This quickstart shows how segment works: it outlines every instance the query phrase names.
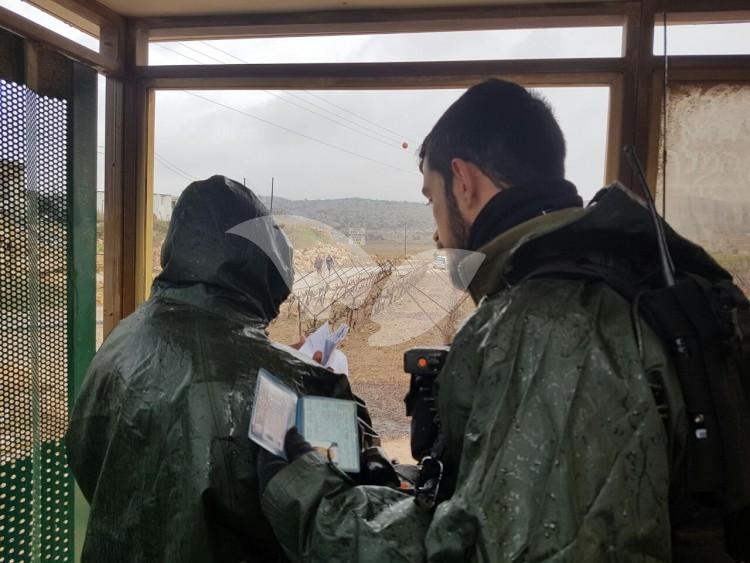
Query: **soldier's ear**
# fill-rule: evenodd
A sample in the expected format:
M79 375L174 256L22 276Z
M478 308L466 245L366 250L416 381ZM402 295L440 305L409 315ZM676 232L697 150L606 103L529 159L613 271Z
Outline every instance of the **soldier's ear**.
M453 177L453 192L459 209L464 219L471 222L486 202L484 182L485 176L477 166L466 160L458 158L454 158L451 162Z
M455 158L451 160L451 166L453 174L453 194L460 207L461 206L471 200L475 194L476 188L476 182L468 161L460 158Z
M472 162L455 157L451 162L453 177L453 193L459 210L464 220L471 224L490 199L497 195L500 188L483 172Z

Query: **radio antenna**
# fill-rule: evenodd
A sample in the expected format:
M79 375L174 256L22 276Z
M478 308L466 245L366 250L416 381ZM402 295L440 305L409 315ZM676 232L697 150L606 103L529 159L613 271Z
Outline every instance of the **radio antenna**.
M630 166L640 182L646 203L655 229L660 262L663 279L666 287L671 287L675 285L675 271L673 262L666 239L663 220L660 218L656 209L652 193L648 185L642 166L633 146L634 145L625 145L624 151Z

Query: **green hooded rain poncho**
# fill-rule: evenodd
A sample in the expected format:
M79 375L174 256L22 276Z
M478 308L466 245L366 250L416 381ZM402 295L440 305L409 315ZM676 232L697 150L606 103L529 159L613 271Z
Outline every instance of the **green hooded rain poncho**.
M243 561L266 563L285 559L260 508L256 470L257 447L247 437L257 371L262 366L300 392L352 399L346 376L332 374L290 348L270 343L265 330L289 292L292 275L292 250L260 201L248 189L220 175L189 185L177 202L162 251L162 271L156 279L150 299L114 329L94 358L71 416L67 442L70 467L91 508L82 561L96 563L226 563ZM252 232L254 242L227 231L254 218Z
M437 403L445 443L443 484L452 494L432 511L418 507L411 496L381 487L353 486L325 464L314 451L296 460L273 478L263 494L263 510L293 561L329 563L452 562L518 563L546 562L667 562L671 557L668 491L684 448L687 425L681 392L665 348L652 331L632 316L632 306L602 282L591 280L533 278L511 286L505 279L522 262L532 265L568 249L603 251L605 246L656 262L652 223L646 209L622 187L614 186L596 204L584 209L566 209L537 217L503 233L479 250L487 256L469 289L479 307L458 332L437 384ZM691 263L691 270L718 268L702 250L669 231L673 254ZM663 398L657 406L654 393Z

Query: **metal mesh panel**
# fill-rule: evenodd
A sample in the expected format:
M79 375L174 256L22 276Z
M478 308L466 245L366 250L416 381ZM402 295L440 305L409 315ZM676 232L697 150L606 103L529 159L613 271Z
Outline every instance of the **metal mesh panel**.
M65 101L38 96L26 87L0 80L0 561L21 562L38 560L53 561L70 560L72 551L71 538L72 496L62 440L67 424L68 386L67 290L68 231L67 222L67 105Z

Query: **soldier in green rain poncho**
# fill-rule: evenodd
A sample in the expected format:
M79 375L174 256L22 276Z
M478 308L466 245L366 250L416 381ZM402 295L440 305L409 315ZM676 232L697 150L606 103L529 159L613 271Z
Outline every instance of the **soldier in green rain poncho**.
M82 561L97 563L134 562L173 563L273 562L285 559L260 508L256 467L257 448L247 437L257 371L263 366L298 392L352 398L345 375L335 375L301 356L293 349L270 342L265 329L289 293L292 276L292 250L259 200L245 187L220 175L191 184L177 201L162 252L162 272L156 277L150 299L114 329L94 358L71 417L67 440L70 467L91 508ZM226 233L239 225L247 226L238 234Z
M573 250L573 255L589 254L616 266L649 267L656 263L656 244L650 217L640 201L620 186L612 186L585 210L574 186L564 179L564 138L546 103L515 84L492 80L470 89L441 118L422 146L423 192L433 207L439 246L477 251L486 257L468 288L478 308L458 331L434 389L442 436L434 452L443 463L442 502L429 509L407 494L381 487L357 486L338 474L313 451L294 458L271 478L262 495L263 510L292 561L370 563L409 562L482 562L493 563L730 561L702 556L701 540L682 548L670 525L669 488L682 460L688 426L680 387L664 344L645 324L633 316L633 306L603 282L554 276L527 278L523 275ZM714 279L727 276L703 250L669 231L670 243L677 262ZM275 463L265 454L260 455L260 467ZM714 529L699 537L710 543ZM461 276L461 264L452 265L455 275Z

